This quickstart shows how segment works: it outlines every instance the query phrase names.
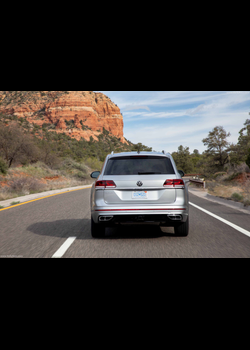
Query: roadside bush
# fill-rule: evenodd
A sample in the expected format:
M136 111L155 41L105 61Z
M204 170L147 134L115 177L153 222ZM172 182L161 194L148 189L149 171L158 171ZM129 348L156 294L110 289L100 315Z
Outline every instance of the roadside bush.
M250 148L248 151L247 160L246 158L246 163L250 169Z
M227 176L227 173L225 172L219 172L215 173L212 177L211 175L211 178L217 181L219 181L223 180L223 178Z
M66 170L72 170L74 169L83 172L85 175L88 171L88 169L85 164L77 162L71 158L66 158L61 164L61 169Z
M101 171L103 164L104 163L96 158L88 158L84 160L85 164L92 169L94 169L96 171Z
M250 206L250 199L244 199L243 202L244 206Z
M5 199L13 198L13 196L9 196L10 190L9 192L9 187L5 186L6 187L0 187L0 201L7 200Z
M216 181L207 181L206 183L206 187L210 192L214 192L215 187L218 185Z
M89 175L86 174L80 171L78 171L78 172L74 174L74 178L75 178L82 181L83 180L89 179Z
M250 169L246 163L241 163L240 165L236 166L236 171L239 173L245 173L243 172L249 173L250 171Z
M39 161L36 163L32 164L22 167L22 171L34 178L34 177L38 178L42 178L48 176L54 175L55 173L55 172L51 170L49 166L48 166L44 163L40 161Z
M7 173L8 166L7 165L5 161L1 158L0 159L0 173L6 175Z
M227 165L227 174L221 176L220 179L220 180L225 181L232 181L236 178L241 174L245 173L249 173L250 171L250 170L247 164L246 163L242 163L237 165L231 166L233 165Z
M38 153L38 149L34 143L30 135L25 133L20 127L20 126L16 124L12 124L8 126L4 126L1 122L0 125L0 152L2 156L5 160L9 168L15 163L24 164L31 163L37 160Z
M243 200L243 196L241 194L237 193L233 193L231 197L232 199L239 202Z
M36 178L28 177L19 177L21 178L17 178L9 182L10 188L8 189L12 192L16 192L18 194L27 194L31 193L40 192L44 190L46 186L46 185L42 183L38 180Z

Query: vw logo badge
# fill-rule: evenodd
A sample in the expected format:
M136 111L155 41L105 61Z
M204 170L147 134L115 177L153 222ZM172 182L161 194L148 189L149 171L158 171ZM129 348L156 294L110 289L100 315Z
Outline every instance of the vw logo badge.
M141 181L138 181L137 184L137 186L141 187L143 184Z

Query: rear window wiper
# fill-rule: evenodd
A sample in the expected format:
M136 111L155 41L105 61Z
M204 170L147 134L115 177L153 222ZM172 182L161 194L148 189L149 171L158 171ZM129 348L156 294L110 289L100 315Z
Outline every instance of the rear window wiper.
M163 174L160 172L138 172L138 175L148 175L159 174Z

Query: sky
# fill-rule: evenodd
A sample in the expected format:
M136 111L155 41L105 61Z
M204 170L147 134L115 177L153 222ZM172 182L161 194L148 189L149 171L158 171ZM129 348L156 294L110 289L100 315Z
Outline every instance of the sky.
M250 119L250 91L98 91L108 96L120 109L124 119L124 136L129 140L134 143L140 142L145 145L151 147L156 151L160 151L164 150L171 153L178 150L179 146L189 147L191 153L197 148L201 154L207 147L201 142L215 126L223 126L227 132L231 133L228 141L234 143L238 143L239 132L244 126L246 119Z

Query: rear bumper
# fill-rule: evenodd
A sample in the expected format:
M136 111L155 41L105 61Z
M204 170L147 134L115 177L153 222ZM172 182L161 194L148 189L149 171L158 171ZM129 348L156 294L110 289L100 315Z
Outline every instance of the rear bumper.
M129 208L125 209L109 208L99 208L92 211L92 217L95 223L110 225L114 225L120 223L156 223L169 226L173 226L178 223L186 222L189 214L189 210L188 206L184 207L158 208Z

